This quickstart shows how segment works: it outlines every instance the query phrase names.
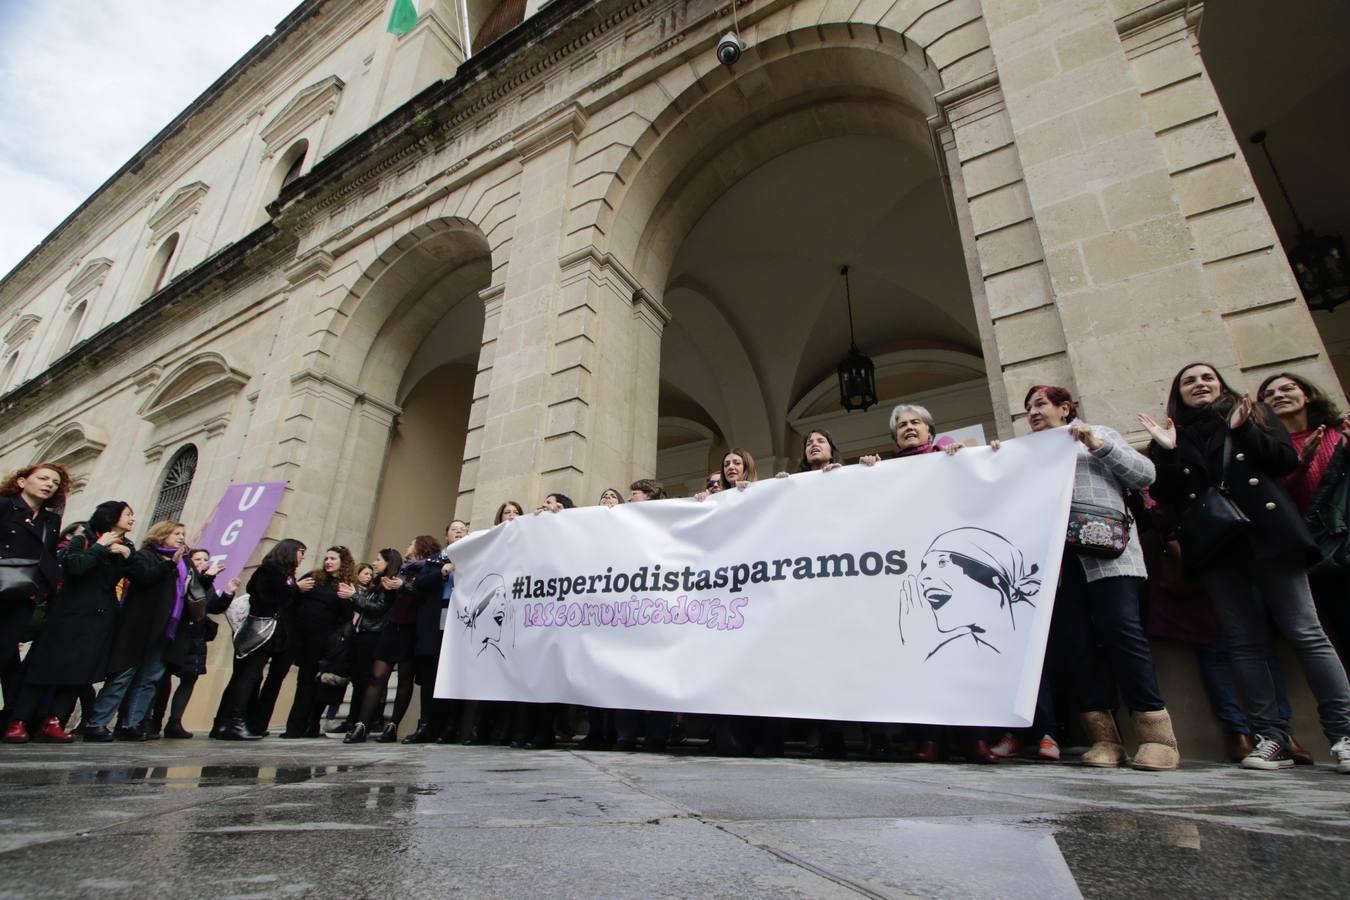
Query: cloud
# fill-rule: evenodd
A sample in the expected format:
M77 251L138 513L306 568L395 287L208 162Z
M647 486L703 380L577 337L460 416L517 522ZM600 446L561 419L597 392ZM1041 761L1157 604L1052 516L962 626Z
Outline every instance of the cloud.
M8 272L73 210L291 11L299 0L229 0L220 4L175 0L68 0L60 3L0 4L0 193L6 212L0 220L0 273Z

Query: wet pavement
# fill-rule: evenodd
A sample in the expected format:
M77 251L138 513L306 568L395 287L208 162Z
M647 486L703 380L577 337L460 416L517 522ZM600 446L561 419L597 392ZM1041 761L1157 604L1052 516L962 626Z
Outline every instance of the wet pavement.
M1284 897L1345 897L1350 879L1350 778L1325 765L1266 774L1200 763L1168 775L1014 763L989 766L771 760L443 746L344 746L335 739L226 745L198 738L194 741L0 748L0 897L510 897L1112 897L1155 896L1223 897L1276 890Z

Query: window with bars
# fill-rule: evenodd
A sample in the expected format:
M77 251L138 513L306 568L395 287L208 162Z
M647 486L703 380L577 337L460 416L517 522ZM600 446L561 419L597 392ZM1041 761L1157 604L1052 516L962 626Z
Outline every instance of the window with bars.
M178 451L168 466L157 498L151 522L168 521L180 521L192 483L198 461L198 451L194 445L189 444Z

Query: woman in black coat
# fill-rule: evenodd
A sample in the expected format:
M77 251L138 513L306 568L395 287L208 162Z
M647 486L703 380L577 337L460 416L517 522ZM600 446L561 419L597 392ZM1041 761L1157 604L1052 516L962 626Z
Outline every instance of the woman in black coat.
M98 506L86 525L85 533L73 535L65 552L64 573L57 595L48 602L44 626L28 657L26 677L15 704L13 723L37 725L34 740L67 744L75 739L60 727L71 714L80 690L104 679L107 669L106 665L119 614L117 590L133 548L126 536L136 521L131 507L122 501L107 501Z
M402 554L391 548L383 548L371 563L357 568L357 591L352 600L353 609L357 613L352 642L352 670L351 675L352 697L348 715L340 730L350 733L358 723L360 710L373 676L376 645L397 591L392 576L402 567ZM381 713L384 704L379 704Z
M13 472L0 483L0 562L37 560L38 590L26 596L0 597L0 683L8 706L18 694L20 666L18 645L26 639L38 600L49 595L56 589L61 574L55 553L61 527L61 515L69 483L68 472L56 463L41 463Z
M416 679L420 687L421 716L416 730L401 741L406 744L427 743L443 738L443 743L451 741L450 734L458 724L461 707L457 701L435 698L434 692L447 612L454 583L453 573L454 567L443 551L468 534L468 524L456 518L447 527L445 548L430 560L414 583L413 588L417 601L416 639L414 651Z
M351 599L355 593L355 561L346 547L334 546L325 551L321 567L309 574L314 586L299 595L292 609L288 626L289 638L292 642L292 657L298 667L296 689L283 738L321 738L320 719L329 694L319 683L320 661L330 637L345 624L351 613Z
M284 539L273 547L249 579L246 590L249 600L249 615L235 637L235 656L232 674L223 694L212 737L227 740L248 741L260 739L267 726L265 719L261 723L261 731L251 730L246 723L259 725L259 688L268 664L285 653L286 633L282 623L300 590L294 576L305 556L306 546L298 540Z
M167 711L169 720L163 729L163 736L172 739L190 739L195 736L184 728L181 720L193 693L196 681L205 674L208 644L215 636L219 625L207 616L223 613L228 608L240 586L238 577L231 579L225 592L217 594L213 582L223 567L211 564L209 550L197 549L188 552L189 568L183 617L177 632L165 653L166 671L158 687L151 716L151 734L158 733ZM173 677L178 679L177 691L171 691Z
M146 720L159 682L165 671L164 655L181 625L188 572L185 557L186 533L183 523L161 520L150 527L139 549L129 558L125 571L129 584L118 622L107 664L109 674L98 695L85 734L85 741L103 742L115 739L108 726L125 698L128 707L116 737L121 740L146 741Z
M1285 426L1269 407L1233 391L1211 364L1191 363L1174 377L1168 400L1168 419L1160 425L1144 414L1139 419L1154 441L1149 449L1158 469L1151 496L1181 510L1180 541L1183 565L1199 575L1215 604L1223 637L1229 647L1235 687L1250 720L1257 745L1241 764L1247 769L1272 770L1294 765L1288 749L1290 721L1279 713L1267 649L1269 622L1273 622L1297 652L1307 681L1318 702L1319 715L1341 772L1350 774L1350 682L1318 620L1305 572L1316 547L1295 505L1280 483L1299 463ZM1249 522L1229 531L1212 511L1224 508L1213 492L1223 486Z

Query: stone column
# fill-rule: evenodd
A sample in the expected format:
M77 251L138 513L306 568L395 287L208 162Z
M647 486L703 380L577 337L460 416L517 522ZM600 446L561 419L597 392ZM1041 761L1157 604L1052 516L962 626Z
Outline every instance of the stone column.
M1149 38L1134 38L1162 13L1179 26L1186 3L1164 0L1137 14L1129 0L1042 0L1038 2L985 3L985 14L1014 142L1072 374L1087 416L1135 432L1134 413L1158 410L1177 367L1198 358L1211 361L1251 390L1260 373L1295 358L1307 363L1326 358L1296 291L1281 258L1263 266L1266 282L1255 301L1220 273L1242 268L1232 261L1253 248L1252 236L1271 230L1263 208L1250 201L1239 215L1206 222L1201 211L1216 208L1184 199L1183 182L1198 194L1205 179L1185 176L1211 158L1197 144L1233 146L1231 131L1215 103L1198 135L1180 135L1186 118L1164 117L1165 106L1150 99L1162 82L1151 74ZM1212 91L1202 79L1179 104L1198 113ZM1236 168L1251 183L1239 160L1229 171L1229 187L1237 183ZM1250 238L1232 240L1234 224Z
M485 330L485 359L491 362L476 391L462 492L472 483L472 520L486 523L503 500L516 499L529 509L551 490L566 493L579 503L593 503L601 488L654 472L659 338L666 317L662 306L610 256L588 247L562 255L577 137L586 123L580 107L571 104L514 138L523 168L520 183L521 204L499 311Z

